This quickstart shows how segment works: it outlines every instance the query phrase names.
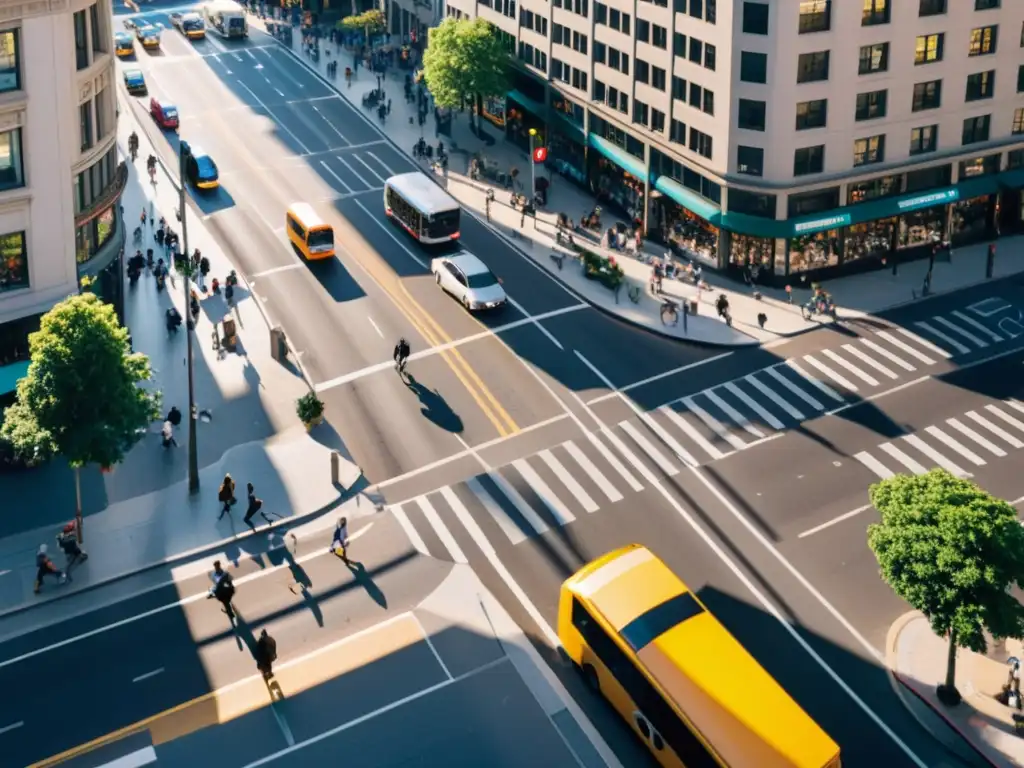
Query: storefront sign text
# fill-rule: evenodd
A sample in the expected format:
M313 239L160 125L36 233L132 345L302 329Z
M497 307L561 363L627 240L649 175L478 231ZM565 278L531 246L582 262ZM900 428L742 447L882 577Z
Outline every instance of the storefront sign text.
M905 211L928 207L954 202L959 199L959 192L955 187L944 191L898 201L897 206L901 211Z
M793 229L795 234L804 234L824 230L833 229L846 226L851 223L851 218L850 214L841 214L826 218L794 224Z

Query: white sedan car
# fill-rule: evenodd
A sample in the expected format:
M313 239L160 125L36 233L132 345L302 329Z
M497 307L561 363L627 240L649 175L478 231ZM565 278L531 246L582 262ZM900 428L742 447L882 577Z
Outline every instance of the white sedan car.
M441 289L460 301L467 310L480 310L501 307L507 302L507 296L499 280L478 257L468 252L463 251L455 255L436 258L431 261L431 271Z

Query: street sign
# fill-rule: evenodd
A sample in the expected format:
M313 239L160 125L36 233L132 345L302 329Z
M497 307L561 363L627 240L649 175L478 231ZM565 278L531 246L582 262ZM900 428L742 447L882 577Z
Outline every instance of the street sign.
M534 163L542 163L546 161L547 153L546 147L536 147L533 151L533 159Z

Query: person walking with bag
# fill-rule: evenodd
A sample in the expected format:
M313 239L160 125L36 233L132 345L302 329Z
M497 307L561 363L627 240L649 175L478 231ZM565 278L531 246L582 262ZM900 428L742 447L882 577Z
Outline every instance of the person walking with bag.
M223 570L219 560L214 562L214 585L209 589L208 599L214 598L222 603L224 611L230 619L234 619L235 615L231 602L235 593L235 589L232 578L227 572Z
M349 559L347 555L347 549L349 542L349 537L347 527L347 517L341 517L338 521L332 539L331 550L334 554L342 559L345 563L349 563Z
M219 520L227 513L229 513L231 508L237 501L235 497L235 483L230 474L226 474L220 486L218 494L218 499L223 506L218 519Z
M251 519L259 512L268 525L272 525L272 521L266 514L262 512L263 501L255 496L253 483L247 483L248 506L243 521L251 528L255 531L255 526L251 523Z
M261 632L256 645L256 651L255 655L258 669L262 674L264 678L269 680L273 675L272 664L277 659L276 640L270 636L264 627Z
M41 590L45 575L53 575L57 577L59 584L65 584L68 580L66 573L58 569L53 563L48 556L48 548L46 544L41 544L38 550L36 558L37 570L37 574L35 582L34 591L37 595Z

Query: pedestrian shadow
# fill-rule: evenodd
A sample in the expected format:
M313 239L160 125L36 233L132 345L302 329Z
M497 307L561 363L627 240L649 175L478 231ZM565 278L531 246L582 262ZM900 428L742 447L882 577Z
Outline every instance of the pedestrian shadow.
M451 409L447 402L436 389L432 390L423 385L410 373L405 373L403 380L407 388L411 390L419 399L423 416L439 427L449 432L458 434L464 432L464 427L461 417Z
M336 555L345 565L351 573L356 584L364 588L368 595L382 608L387 609L388 605L386 596L366 570L365 566L360 562L350 560L346 560Z
M296 560L293 552L285 542L285 546L269 550L266 554L267 559L272 566L287 564L293 583L288 587L293 593L301 595L304 603L311 613L320 628L324 628L324 617L318 601L311 592L313 584L305 569ZM294 536L292 536L294 545Z

